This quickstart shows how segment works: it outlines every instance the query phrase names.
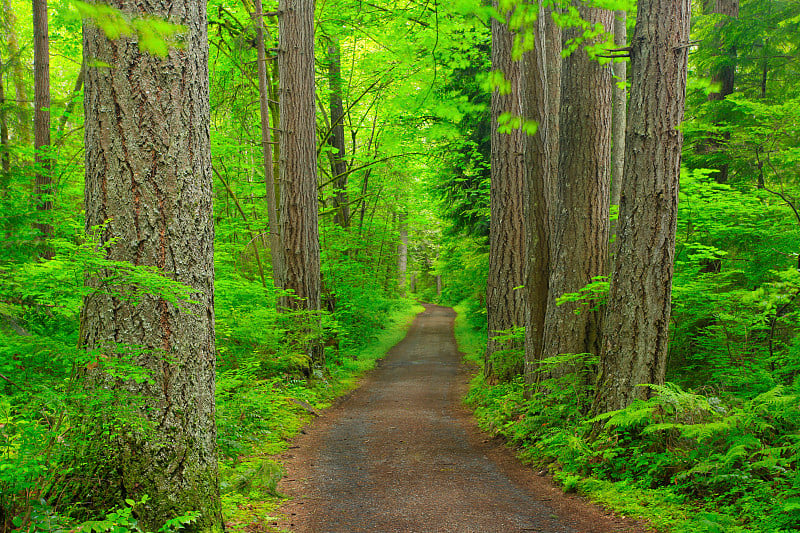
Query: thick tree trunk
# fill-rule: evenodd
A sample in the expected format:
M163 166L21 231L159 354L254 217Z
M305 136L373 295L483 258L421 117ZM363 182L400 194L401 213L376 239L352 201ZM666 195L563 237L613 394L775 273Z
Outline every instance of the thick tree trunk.
M328 55L329 65L328 77L330 89L330 110L331 128L328 144L335 149L335 153L331 152L331 164L333 196L333 205L335 210L334 222L344 228L349 227L350 217L349 201L347 192L348 172L348 165L345 158L346 154L344 126L345 113L343 105L340 48L338 40L332 40L328 48Z
M548 231L552 242L553 222L552 210L556 200L556 181L559 174L561 90L562 80L562 55L563 43L562 28L553 20L553 15L557 13L556 9L546 10L545 28L546 66L548 93L547 141L550 151L550 175L548 197L551 213L548 219Z
M35 202L38 211L47 213L53 210L51 163L50 152L50 85L49 36L47 6L47 0L33 0L34 50L34 143L36 168L35 183ZM35 226L41 233L45 241L41 254L45 258L52 258L53 252L46 242L53 236L53 226L46 222L38 222Z
M600 324L601 314L577 303L556 304L556 299L567 293L575 293L591 282L594 277L604 275L606 271L609 219L609 200L611 149L610 129L612 80L610 67L590 59L583 46L563 60L560 125L559 175L554 184L556 192L552 213L553 227L548 301L543 342L543 356L550 357L562 354L599 353ZM602 9L579 7L581 17L592 24L602 24L608 31L612 23L612 12ZM579 31L571 28L565 38L577 37ZM572 367L563 367L562 372Z
M186 0L114 0L111 5L133 16L153 15L185 26L183 47L170 50L165 58L139 51L135 40L127 37L111 40L89 20L84 28L86 178L85 183L86 231L105 223L100 238L109 259L147 265L193 289L189 313L159 297L143 294L135 305L105 288L105 278L114 272L91 274L85 282L98 290L84 300L80 343L88 350L108 356L131 354L135 363L148 371L151 381L120 380L100 369L91 371L90 380L99 390L118 389L142 398L144 404L139 413L150 430L138 430L126 420L109 442L93 442L94 459L107 461L101 479L91 479L91 493L105 493L114 501L94 502L100 505L116 505L124 498L151 497L138 516L143 527L154 532L165 520L192 509L203 513L195 530L218 531L222 529L218 479L214 401L215 384L213 227L208 62L205 3Z
M560 60L548 47L547 32L548 21L552 24L550 13L540 8L534 31L535 45L533 50L525 54L523 61L525 116L538 122L537 134L528 136L525 160L525 216L527 231L526 281L525 286L527 306L525 352L525 383L531 386L538 378L537 363L542 357L544 327L548 296L550 264L549 222L550 198L553 165L552 158L558 156L552 152L550 115L548 58Z
M273 272L273 282L275 287L283 288L283 275L285 271L277 205L277 194L275 184L275 177L270 124L269 93L267 79L267 70L264 37L263 8L261 0L254 0L254 8L253 19L256 29L256 40L258 67L258 80L262 145L262 155L265 178L265 188L269 229L269 241Z
M495 340L498 332L525 325L525 291L518 289L525 284L525 248L526 242L524 216L524 150L527 139L522 126L499 123L501 115L509 113L518 120L523 116L522 102L521 63L512 59L514 36L507 24L492 18L492 69L504 75L507 86L494 89L492 96L490 220L490 250L486 297L487 302L488 341L484 373L491 379L494 375L491 356L498 350L522 347ZM517 373L522 373L523 369L512 369Z
M602 412L626 407L635 399L648 396L648 389L637 385L664 382L667 353L682 137L679 127L683 118L686 86L690 9L689 0L640 0L631 51L632 80L626 140L626 164L623 178L618 235L618 250L605 312L601 358L601 373L595 410Z
M279 7L279 31L280 43L278 55L280 80L280 182L282 194L281 217L281 236L283 240L286 271L284 287L294 293L284 302L289 309L315 311L320 309L321 290L319 233L318 228L316 130L315 115L314 38L314 0L281 0ZM317 340L307 347L311 365L324 364L324 354Z
M627 102L626 91L627 69L627 61L620 59L613 63L613 81L612 98L613 102L612 143L612 169L611 196L610 201L611 205L619 205L621 194L621 187L624 170L625 153L626 110ZM613 27L615 48L623 48L627 46L627 32L626 23L627 15L624 10L615 11ZM610 226L610 235L613 240L616 234L617 222L615 219ZM611 247L616 249L616 243Z

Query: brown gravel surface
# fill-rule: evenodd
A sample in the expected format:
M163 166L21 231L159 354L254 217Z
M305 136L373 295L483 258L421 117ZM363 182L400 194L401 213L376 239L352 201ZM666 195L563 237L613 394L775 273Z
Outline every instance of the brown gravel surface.
M647 532L637 523L610 514L576 496L565 495L549 480L521 464L501 442L486 437L460 402L467 389L468 369L461 363L453 335L454 312L449 308L427 305L425 311L417 316L406 338L391 350L360 388L326 412L293 442L293 446L283 457L288 474L279 485L279 491L293 498L280 509L285 519L275 525L295 533L360 532L449 532L500 533L523 532L555 533L570 532Z

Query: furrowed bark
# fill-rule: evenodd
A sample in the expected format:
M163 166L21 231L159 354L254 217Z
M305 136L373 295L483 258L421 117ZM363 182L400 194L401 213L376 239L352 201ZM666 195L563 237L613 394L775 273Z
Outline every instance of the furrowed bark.
M684 112L689 38L690 3L686 0L640 0L636 24L631 44L631 86L626 139L626 164L623 177L618 232L618 250L605 312L601 358L601 371L595 407L597 413L623 408L637 398L646 398L650 392L640 384L662 384L665 378L670 312L682 138L680 127Z
M34 143L36 168L34 198L37 210L42 213L47 213L53 210L52 185L50 150L50 84L49 37L47 7L47 0L33 0L34 48ZM42 257L48 259L53 258L53 250L48 246L47 241L52 238L54 229L51 224L39 221L34 226L40 231L44 243L40 252Z
M566 293L576 293L606 271L609 219L609 199L611 151L611 71L609 65L602 65L590 58L583 45L563 60L561 92L559 174L553 184L556 192L552 212L553 227L547 312L545 321L543 356L550 357L564 354L599 353L601 313L577 302L557 304L557 299ZM612 23L612 13L607 10L583 7L576 3L582 18L592 24L602 24L608 31ZM554 377L572 369L573 365L566 365L551 372ZM565 38L573 38L579 36L578 29L569 29Z
M613 80L612 97L613 105L612 140L611 205L619 205L625 158L625 142L627 95L626 83L627 77L627 64L625 60L619 59L613 63ZM613 27L615 48L623 48L627 46L627 32L626 25L627 15L624 10L615 11ZM613 220L610 227L610 238L614 238L616 234L617 221ZM615 242L611 247L610 257L616 247Z
M282 0L279 4L279 44L278 60L280 80L280 188L282 192L280 222L286 270L284 282L285 288L293 293L285 299L284 305L293 310L304 310L313 313L320 309L321 300L320 253L318 222L316 129L315 114L314 41L314 0ZM312 340L304 349L309 357L309 367L324 364L324 353L318 340Z
M160 273L191 287L193 300L187 313L159 296L143 294L136 305L103 288L114 270L90 274L85 282L96 291L84 301L80 345L98 355L99 366L90 372L90 382L99 392L114 389L143 399L138 415L151 430L143 430L129 419L116 420L97 412L97 417L116 428L112 436L91 442L93 458L104 463L88 490L92 498L103 496L113 501L94 500L96 505L116 505L124 498L151 497L136 513L144 529L155 531L168 519L193 509L201 512L201 518L189 530L218 532L222 529L214 413L215 372L213 227L208 62L205 3L186 0L114 0L110 4L130 16L152 15L185 26L182 48L171 48L164 58L140 50L134 37L111 40L89 20L84 26L86 183L86 231L105 223L99 239L107 248L107 258L153 267ZM147 371L152 381L123 380L103 371L102 360L130 354L134 363Z
M490 380L497 376L492 364L492 356L499 350L522 348L522 343L510 343L497 340L498 332L525 325L525 292L521 288L525 282L525 252L526 244L524 216L524 156L526 135L521 125L501 124L500 118L505 114L510 115L510 120L519 120L523 117L522 98L522 78L520 61L512 60L514 36L507 23L509 18L508 13L505 23L492 18L492 71L503 73L506 86L495 88L492 94L490 224L490 251L486 298L488 330L488 342L485 363L485 374ZM522 374L523 368L505 369L513 374ZM497 131L502 127L504 132Z
M551 123L547 120L550 115L548 57L554 57L548 47L547 36L547 24L551 14L540 7L534 31L535 46L523 59L526 116L538 122L537 133L528 136L525 161L525 212L527 244L526 279L525 287L527 303L526 321L525 364L524 372L526 385L530 386L540 378L536 371L543 352L543 341L548 295L550 264L550 196L553 164L552 158L557 156L551 142Z

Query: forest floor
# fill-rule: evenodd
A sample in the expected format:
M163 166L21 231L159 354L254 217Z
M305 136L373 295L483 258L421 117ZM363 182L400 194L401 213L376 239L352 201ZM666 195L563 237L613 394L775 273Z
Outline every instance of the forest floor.
M644 532L649 530L635 521L611 514L576 495L565 495L551 480L519 462L501 440L492 439L480 431L461 400L467 390L470 369L461 362L453 334L454 313L450 308L429 305L415 319L407 335L367 377L362 386L327 411L293 441L289 450L281 456L287 474L277 488L291 499L281 508L282 518L271 525L280 531L305 532L460 532L543 532Z

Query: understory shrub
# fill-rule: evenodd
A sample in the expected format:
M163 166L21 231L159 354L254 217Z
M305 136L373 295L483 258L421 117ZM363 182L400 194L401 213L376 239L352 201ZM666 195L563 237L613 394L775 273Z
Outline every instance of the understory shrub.
M466 401L473 409L483 429L503 436L519 448L520 457L542 468L548 468L569 492L580 489L618 507L629 504L617 501L623 493L638 501L651 502L634 510L675 531L791 531L800 528L800 476L797 469L800 456L800 396L796 387L776 386L750 399L697 393L671 383L661 386L651 386L652 398L635 401L630 407L591 418L589 414L593 392L583 387L585 377L575 371L554 379L543 379L526 394L522 377L490 386L480 375L474 378ZM565 359L580 369L592 364L592 357L582 354L547 359L539 369L545 375L553 365L564 365ZM610 487L614 487L615 496L606 497ZM685 509L694 509L686 518Z

